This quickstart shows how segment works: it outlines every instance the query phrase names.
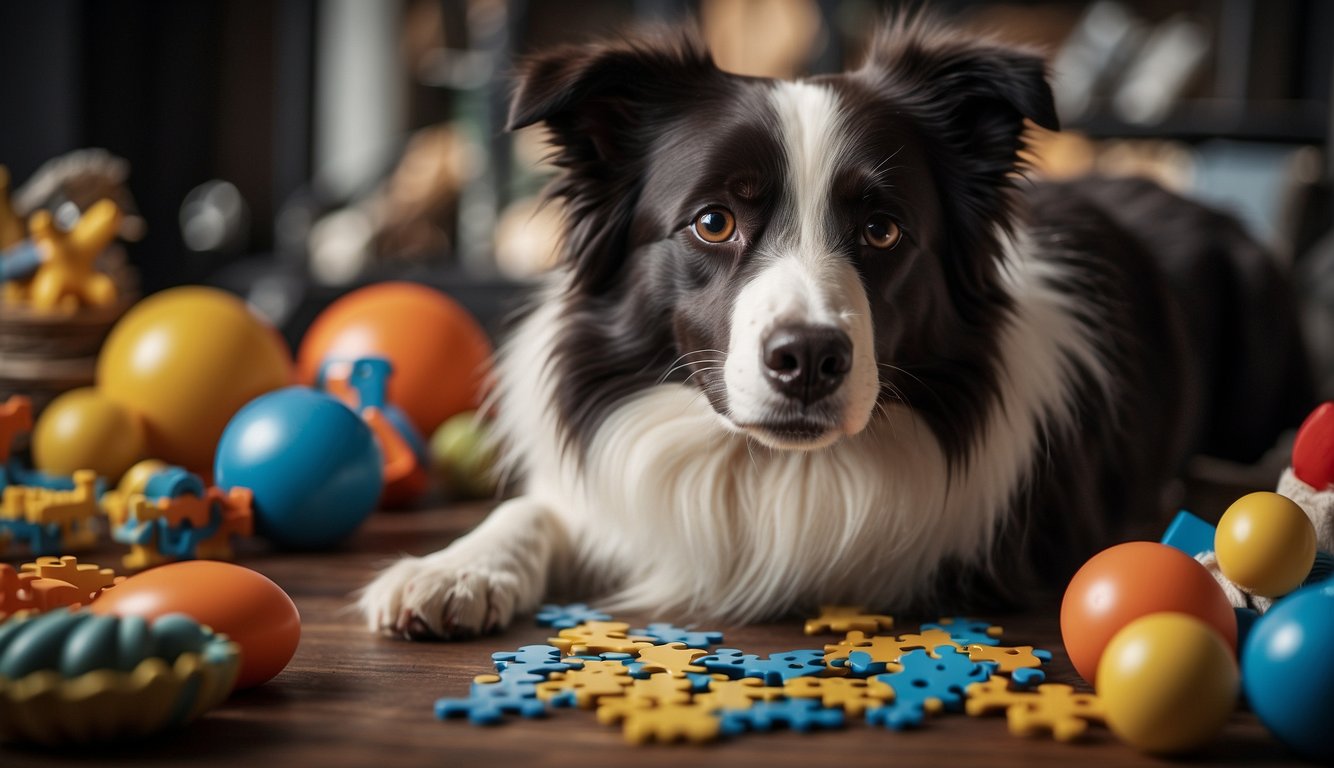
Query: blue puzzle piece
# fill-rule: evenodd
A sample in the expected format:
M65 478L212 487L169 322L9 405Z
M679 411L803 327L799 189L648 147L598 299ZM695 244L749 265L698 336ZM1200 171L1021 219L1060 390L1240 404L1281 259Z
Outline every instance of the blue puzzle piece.
M944 618L935 623L922 623L921 630L935 629L947 632L953 641L964 647L975 644L980 645L995 646L999 645L999 638L987 634L987 630L994 626L987 622L964 617Z
M1161 538L1160 543L1173 547L1193 557L1214 549L1215 527L1202 519L1185 510L1180 510L1170 524Z
M918 726L923 721L928 700L937 698L946 710L957 711L962 708L964 690L972 683L987 681L995 665L972 662L965 651L937 647L940 658L932 658L923 650L912 650L900 658L902 670L875 676L876 680L889 684L895 691L894 701L887 705L868 710L865 717L869 723L897 730Z
M536 697L536 685L532 683L518 683L503 679L497 683L472 683L469 698L443 698L435 701L435 714L438 719L466 716L473 725L489 725L499 723L507 712L527 718L543 717L546 713L546 705Z
M695 664L704 667L711 672L723 674L730 678L755 677L764 680L766 685L782 685L786 680L798 677L815 675L826 669L823 650L797 650L773 654L767 660L753 654L744 654L741 650L724 648L695 660Z
M629 664L631 660L635 658L633 654L614 652L605 652L600 654L591 654L575 655L564 658L569 659L574 659L588 661L621 661Z
M814 730L840 728L845 724L844 712L840 709L823 708L814 699L789 699L776 701L757 701L747 710L725 710L720 713L720 732L729 735L738 735L747 731L767 732L784 725L793 730L803 732Z
M841 667L846 666L853 677L865 677L886 672L887 664L882 661L877 661L869 654L863 651L852 651L846 660L836 659L832 662L833 666Z
M548 645L535 644L521 647L516 651L493 652L492 657L496 670L501 673L511 669L521 669L530 674L537 675L544 679L554 672L562 672L583 667L583 662L579 659L562 659L561 652L558 648Z
M1017 687L1026 688L1039 684L1045 681L1045 672L1037 668L1022 668L1014 671L1010 676L1012 681Z
M689 648L706 649L723 642L723 633L718 631L693 631L675 626L669 623L650 623L647 628L631 630L633 634L651 637L658 643L664 643L680 642Z
M536 614L536 621L539 626L549 626L558 629L569 629L587 621L608 621L612 618L609 614L591 609L585 604L579 603L563 606L551 604L543 605Z

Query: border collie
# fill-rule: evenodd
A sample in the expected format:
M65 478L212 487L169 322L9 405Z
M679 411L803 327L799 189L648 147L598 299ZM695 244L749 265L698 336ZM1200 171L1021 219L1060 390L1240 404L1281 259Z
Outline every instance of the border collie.
M501 504L480 526L439 553L399 560L364 590L359 603L373 629L414 637L451 637L498 629L551 593L600 598L604 607L698 620L753 621L832 602L884 609L995 607L1059 579L1133 520L1154 518L1188 450L1250 459L1307 405L1295 323L1280 271L1234 221L1140 181L1032 183L1019 176L1026 123L1058 128L1041 57L916 20L899 20L876 35L861 68L838 75L781 81L725 74L688 32L552 50L523 64L512 104L511 128L545 124L560 173L551 190L566 216L564 260L499 356L496 407L508 468L524 479L524 494Z

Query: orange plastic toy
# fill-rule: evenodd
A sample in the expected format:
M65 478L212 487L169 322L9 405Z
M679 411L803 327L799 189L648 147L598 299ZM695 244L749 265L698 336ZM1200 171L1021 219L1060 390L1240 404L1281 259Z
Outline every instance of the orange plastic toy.
M13 395L0 405L0 465L8 461L13 440L18 434L25 434L31 431L33 426L31 402L27 396Z
M1084 679L1095 685L1098 663L1106 646L1120 629L1139 617L1165 611L1187 613L1212 626L1235 655L1238 630L1234 610L1210 573L1191 557L1171 547L1153 542L1130 542L1107 549L1090 559L1073 577L1064 594L1060 619L1063 642L1073 665Z
M387 358L395 370L388 389L388 401L400 406L423 435L430 435L447 417L478 407L491 353L489 340L474 319L456 302L433 288L405 282L389 282L363 288L344 296L319 315L303 339L296 359L300 382L314 385L325 360L344 360L377 356Z
M288 384L291 376L290 358L279 337L238 298L219 290L202 287L183 287L163 291L135 305L112 330L97 361L97 385L101 392L139 415L145 424L149 455L210 478L215 448L228 422L239 409L255 397Z
M170 613L185 613L216 632L227 635L242 648L242 661L236 689L258 686L280 673L295 653L301 634L300 616L294 603L283 590L262 574L234 564L212 561L190 561L165 565L129 578L94 601L89 609L96 613L155 618Z

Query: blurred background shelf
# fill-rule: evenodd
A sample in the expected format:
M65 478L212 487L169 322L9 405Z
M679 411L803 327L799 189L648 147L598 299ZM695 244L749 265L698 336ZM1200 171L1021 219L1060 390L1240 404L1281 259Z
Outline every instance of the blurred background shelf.
M50 159L83 147L101 147L129 162L133 195L148 232L126 248L146 293L185 283L215 283L241 294L295 339L321 305L357 286L388 277L425 281L454 294L495 335L529 283L556 259L558 212L537 206L537 196L549 176L539 131L503 131L514 57L552 44L591 39L643 22L697 20L721 67L748 74L786 77L840 70L857 62L877 21L906 4L871 0L383 0L186 0L166 4L140 0L50 0L0 4L0 67L11 76L0 79L0 159L21 183ZM1059 177L1089 172L1144 175L1233 212L1298 276L1310 339L1327 394L1334 395L1334 213L1329 147L1334 79L1334 3L1327 0L936 0L912 5L1050 53L1054 88L1066 133L1037 143L1038 175Z

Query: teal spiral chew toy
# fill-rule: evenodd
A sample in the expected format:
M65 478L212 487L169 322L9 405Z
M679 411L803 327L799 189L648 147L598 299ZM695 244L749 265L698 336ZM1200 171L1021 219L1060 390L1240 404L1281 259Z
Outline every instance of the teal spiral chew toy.
M0 625L0 739L56 745L100 741L141 736L191 721L229 696L239 670L240 650L235 643L181 613L164 616L151 623L141 618L95 615L85 611L56 611L29 618L15 618Z

